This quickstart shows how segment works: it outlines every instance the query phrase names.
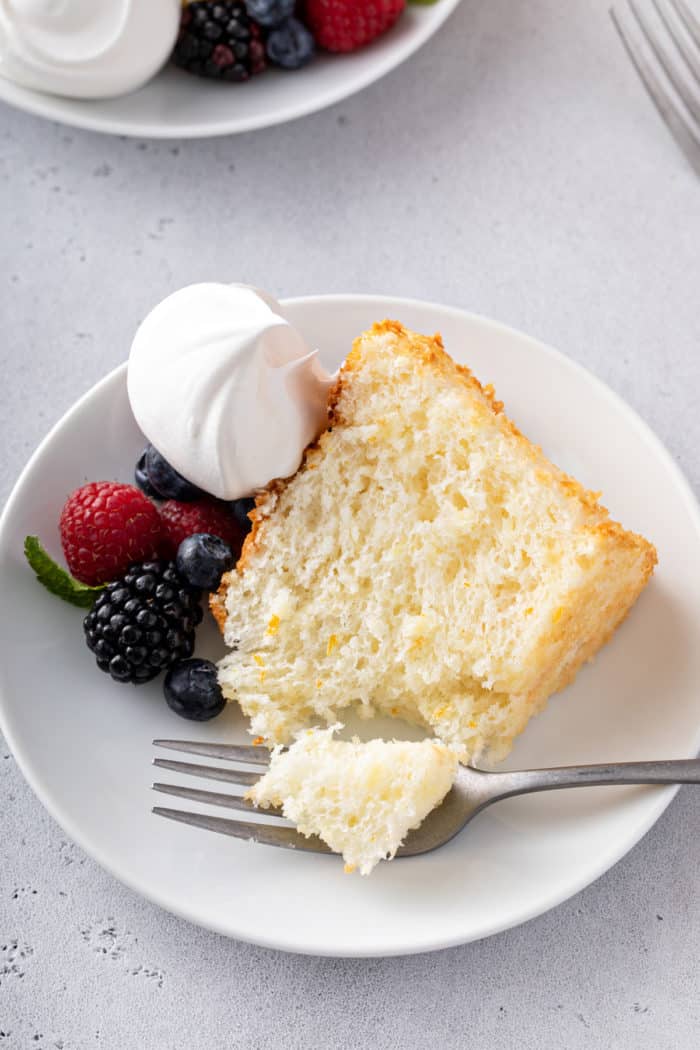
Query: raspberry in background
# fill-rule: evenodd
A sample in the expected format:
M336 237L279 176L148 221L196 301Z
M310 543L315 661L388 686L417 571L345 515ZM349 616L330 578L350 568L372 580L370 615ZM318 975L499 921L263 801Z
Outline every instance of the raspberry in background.
M190 502L181 502L174 500L169 500L161 505L160 514L168 555L174 557L183 540L190 536L201 533L209 533L222 539L231 549L235 558L238 558L245 534L228 505L211 498L205 498Z
M318 45L332 52L350 52L364 46L391 26L405 9L405 0L306 0L304 7L304 18Z
M163 538L163 526L156 506L135 486L119 483L101 481L88 483L72 493L63 507L59 525L62 548L70 571L76 579L93 586L111 581L123 575L132 563L159 557Z

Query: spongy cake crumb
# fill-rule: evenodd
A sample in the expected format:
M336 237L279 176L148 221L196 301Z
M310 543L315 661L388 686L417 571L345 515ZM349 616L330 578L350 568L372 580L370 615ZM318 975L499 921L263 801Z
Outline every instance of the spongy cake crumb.
M357 869L366 876L380 860L392 858L409 830L417 827L449 791L457 771L457 758L445 746L434 740L415 742L373 740L365 743L333 739L334 728L306 730L288 750L273 753L269 770L247 793L247 797L262 807L281 806L286 817L294 822L301 834L319 836L336 852L342 854L348 871Z

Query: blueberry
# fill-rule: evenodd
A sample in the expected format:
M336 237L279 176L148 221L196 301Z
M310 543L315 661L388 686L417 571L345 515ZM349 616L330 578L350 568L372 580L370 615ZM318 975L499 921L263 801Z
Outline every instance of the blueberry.
M295 0L245 0L245 5L248 16L262 25L268 27L277 26L293 14L295 6Z
M210 591L217 588L224 573L233 567L235 559L230 547L218 537L208 533L199 533L188 537L181 543L177 553L176 563L178 571L190 586Z
M234 500L229 503L237 522L246 533L251 529L252 523L248 517L248 513L255 507L255 499L251 497L246 497Z
M178 500L183 502L192 501L202 496L202 491L179 474L151 444L145 451L145 470L150 484L161 498Z
M164 682L164 694L169 707L177 714L188 719L198 721L206 721L220 714L226 703L217 679L217 672L214 663L201 659L188 659L175 664L168 670Z
M151 499L161 499L160 494L152 484L149 478L146 468L146 457L149 446L147 446L142 452L136 464L134 472L134 477L136 485Z
M271 31L267 39L266 52L269 59L278 66L290 70L297 69L306 64L313 56L315 48L313 37L307 28L295 18L291 17Z

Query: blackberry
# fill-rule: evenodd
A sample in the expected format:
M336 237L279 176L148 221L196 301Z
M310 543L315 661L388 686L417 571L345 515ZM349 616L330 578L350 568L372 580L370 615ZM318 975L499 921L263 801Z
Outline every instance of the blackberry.
M186 71L199 76L241 82L266 69L264 42L260 25L248 15L245 3L234 0L194 0L183 8L179 35L173 54L173 61Z
M152 561L132 565L124 577L111 583L98 596L83 625L88 648L94 653L98 667L118 682L145 683L175 662L191 657L194 649L195 627L202 621L201 592L188 587L172 561Z

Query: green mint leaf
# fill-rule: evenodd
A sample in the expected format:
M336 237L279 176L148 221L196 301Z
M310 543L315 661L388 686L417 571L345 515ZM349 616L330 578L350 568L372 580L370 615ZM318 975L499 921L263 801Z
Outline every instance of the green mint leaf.
M83 608L90 608L98 595L104 588L103 586L92 587L77 581L64 569L55 562L45 550L37 537L27 536L24 543L24 549L25 557L40 583L50 592L56 596L76 606Z

